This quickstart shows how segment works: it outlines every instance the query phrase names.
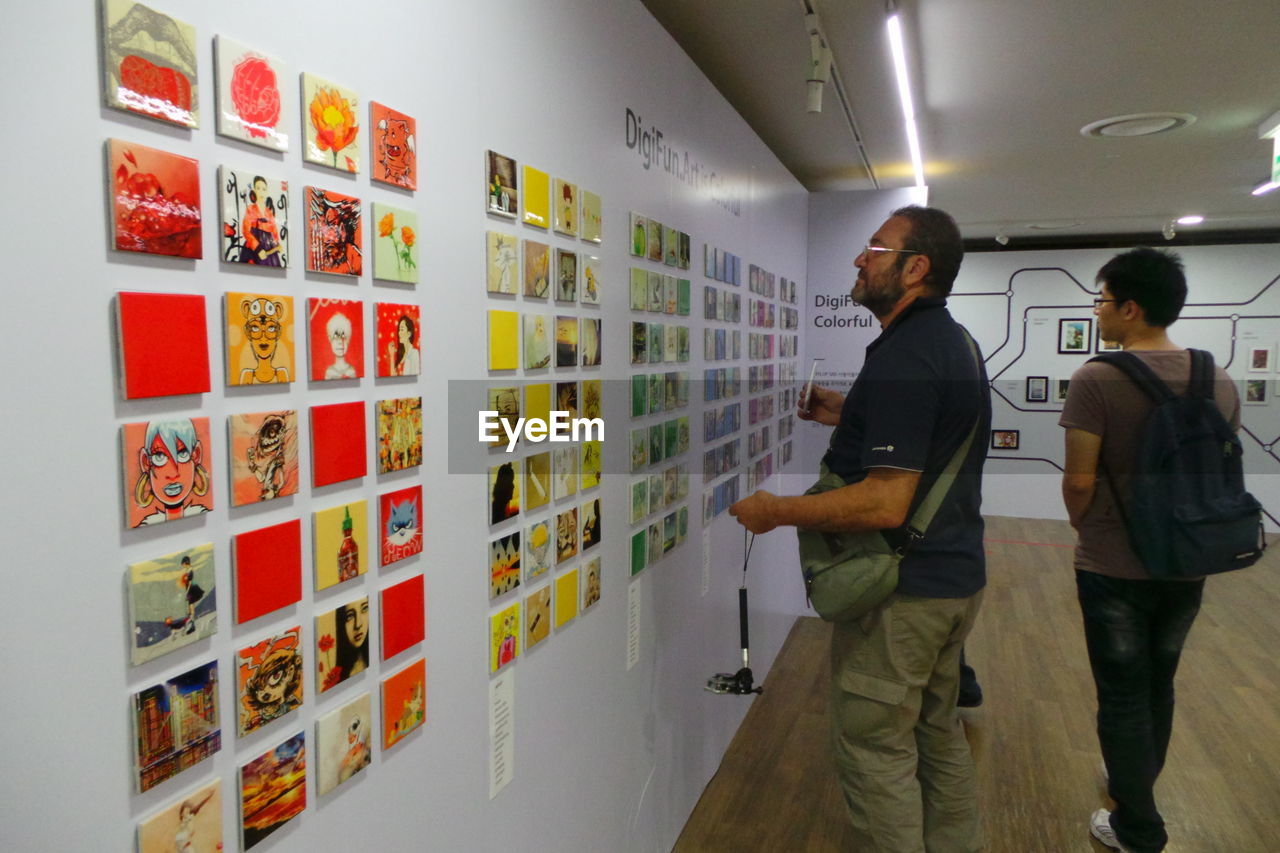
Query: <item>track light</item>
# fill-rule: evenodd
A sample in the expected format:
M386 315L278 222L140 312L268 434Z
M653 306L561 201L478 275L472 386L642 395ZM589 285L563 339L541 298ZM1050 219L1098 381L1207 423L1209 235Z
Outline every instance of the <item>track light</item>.
M824 86L829 81L833 58L832 51L827 45L816 14L805 14L805 24L809 35L811 54L807 83L807 112L812 113L821 113Z
M998 229L994 238L997 243L1002 246L1006 246L1009 242L1009 237L1005 234L1003 229Z
M1172 220L1168 220L1164 225L1161 232L1165 240L1173 240L1176 235L1175 222Z

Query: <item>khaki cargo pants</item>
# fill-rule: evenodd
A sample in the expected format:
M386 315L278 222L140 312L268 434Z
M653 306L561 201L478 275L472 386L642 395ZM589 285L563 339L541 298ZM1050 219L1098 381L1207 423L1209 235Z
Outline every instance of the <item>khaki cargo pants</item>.
M956 708L959 685L959 657L965 639L974 624L982 592L965 599L921 598L894 593L879 607L857 620L834 624L832 644L832 734L838 776L854 827L858 853L966 853L982 849L974 766Z

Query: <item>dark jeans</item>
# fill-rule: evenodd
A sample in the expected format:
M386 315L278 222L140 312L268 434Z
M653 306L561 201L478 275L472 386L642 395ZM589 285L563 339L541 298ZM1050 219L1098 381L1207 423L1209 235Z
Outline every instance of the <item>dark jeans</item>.
M1168 581L1119 579L1077 570L1076 579L1089 657L1097 692L1098 708L1097 731L1109 778L1109 794L1116 804L1110 822L1121 842L1138 853L1159 853L1169 839L1153 797L1153 786L1164 765L1172 724L1174 701L1173 682L1183 644L1200 607L1203 581Z

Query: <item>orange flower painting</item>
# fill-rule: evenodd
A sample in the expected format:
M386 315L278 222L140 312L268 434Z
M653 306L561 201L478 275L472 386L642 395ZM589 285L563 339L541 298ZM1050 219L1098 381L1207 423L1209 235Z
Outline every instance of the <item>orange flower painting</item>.
M417 218L415 212L386 205L380 202L374 202L373 206L378 235L373 248L374 278L416 285L418 280L416 238Z
M358 102L356 93L310 74L303 73L303 92L308 111L304 156L307 161L354 173L360 170L360 157L358 141L359 127L355 118Z

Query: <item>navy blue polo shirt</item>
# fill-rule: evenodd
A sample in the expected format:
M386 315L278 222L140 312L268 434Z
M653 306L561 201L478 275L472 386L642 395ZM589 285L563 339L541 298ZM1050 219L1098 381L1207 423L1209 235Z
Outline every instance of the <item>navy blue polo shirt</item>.
M923 540L912 545L900 565L897 592L920 597L957 598L970 596L985 586L981 484L991 421L990 390L982 358L975 364L959 324L949 315L944 298L926 297L915 300L867 347L865 364L847 396L824 461L830 469L851 483L865 478L867 470L876 466L923 472L911 508L912 513L978 419L978 431L954 485L935 516Z

